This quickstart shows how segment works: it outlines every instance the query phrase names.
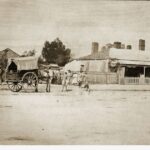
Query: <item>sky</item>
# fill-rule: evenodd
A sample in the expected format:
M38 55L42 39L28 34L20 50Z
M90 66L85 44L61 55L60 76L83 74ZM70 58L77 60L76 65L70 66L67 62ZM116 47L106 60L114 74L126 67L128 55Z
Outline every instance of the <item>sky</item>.
M30 50L35 49L39 55L40 54L45 41L47 40L51 42L58 37L63 41L67 48L71 49L73 54L77 57L89 54L91 51L91 44L93 41L98 42L100 47L108 43L112 43L115 41L120 41L123 43L132 45L133 49L138 50L138 39L146 39L146 50L150 52L150 2L146 1L116 1L104 0L106 1L98 0L58 0L60 1L52 0L0 0L0 51L6 48L10 48L20 54L26 50Z

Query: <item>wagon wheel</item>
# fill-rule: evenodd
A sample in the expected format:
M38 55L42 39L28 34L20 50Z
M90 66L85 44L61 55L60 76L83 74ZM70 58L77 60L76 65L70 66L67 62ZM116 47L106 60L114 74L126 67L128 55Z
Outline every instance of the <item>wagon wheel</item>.
M21 83L17 81L13 82L9 81L11 82L7 82L9 89L14 92L19 92L22 88L22 84Z
M37 75L33 72L28 72L24 74L22 78L23 86L25 90L33 90L34 89L36 93L38 90L38 79Z

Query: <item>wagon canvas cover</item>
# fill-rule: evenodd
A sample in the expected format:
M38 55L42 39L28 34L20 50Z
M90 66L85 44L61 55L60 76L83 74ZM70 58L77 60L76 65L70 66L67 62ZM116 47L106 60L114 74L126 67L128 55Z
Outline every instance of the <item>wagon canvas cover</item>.
M17 65L17 70L31 70L38 69L38 58L36 57L20 57L16 58L10 59L8 61L8 67L10 65L12 61Z

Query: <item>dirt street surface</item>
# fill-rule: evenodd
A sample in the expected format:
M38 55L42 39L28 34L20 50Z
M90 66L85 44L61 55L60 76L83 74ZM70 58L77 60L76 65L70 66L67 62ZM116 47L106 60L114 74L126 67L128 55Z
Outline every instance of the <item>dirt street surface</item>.
M150 86L136 86L102 85L95 85L91 86L92 91L89 93L76 87L71 86L69 92L61 92L61 87L53 84L51 93L45 93L45 85L40 85L39 89L39 93L27 93L23 91L17 93L13 93L7 89L7 85L3 85L0 89L0 144L50 144L56 145L57 144L150 144Z

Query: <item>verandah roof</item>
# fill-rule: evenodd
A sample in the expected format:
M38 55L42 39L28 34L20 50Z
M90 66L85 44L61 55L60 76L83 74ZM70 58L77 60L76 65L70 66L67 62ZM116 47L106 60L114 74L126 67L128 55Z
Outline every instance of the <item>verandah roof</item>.
M145 66L150 66L150 61L132 61L128 60L130 61L126 60L118 60L118 63L122 65L132 65Z

